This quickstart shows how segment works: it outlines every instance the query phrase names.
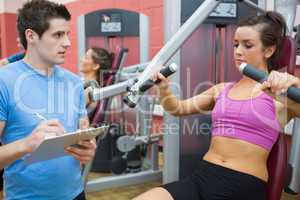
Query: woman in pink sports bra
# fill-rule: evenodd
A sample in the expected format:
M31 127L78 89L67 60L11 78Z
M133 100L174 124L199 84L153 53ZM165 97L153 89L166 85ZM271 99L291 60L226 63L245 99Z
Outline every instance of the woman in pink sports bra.
M250 64L261 70L270 73L267 81L261 84L245 76L235 83L220 83L198 95L185 100L179 100L170 92L168 80L159 73L156 78L163 80L159 85L160 101L165 110L176 116L181 116L202 113L206 111L212 111L212 137L210 146L208 151L204 156L197 170L188 178L153 189L138 196L134 200L219 200L266 200L266 192L265 187L268 180L267 161L270 151L277 139L281 129L292 118L300 115L300 105L289 100L284 104L285 99L274 100L277 95L286 91L289 86L300 87L300 78L272 70L279 66L274 65L280 53L283 38L286 31L286 25L282 16L275 12L270 11L257 16L251 16L238 23L234 38L234 59L237 67L243 62Z

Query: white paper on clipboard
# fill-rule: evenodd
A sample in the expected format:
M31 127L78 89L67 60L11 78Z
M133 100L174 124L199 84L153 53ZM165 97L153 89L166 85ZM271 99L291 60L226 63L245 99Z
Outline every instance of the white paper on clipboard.
M100 137L105 135L107 131L109 126L105 125L100 127L94 128L90 128L69 133L67 133L61 136L56 137L52 137L44 140L44 142L38 147L36 151L30 154L26 155L23 159L26 165L27 164L31 164L37 162L51 159L55 158L70 155L65 152L65 148L72 145L76 145L80 140L90 140L98 136L100 136Z

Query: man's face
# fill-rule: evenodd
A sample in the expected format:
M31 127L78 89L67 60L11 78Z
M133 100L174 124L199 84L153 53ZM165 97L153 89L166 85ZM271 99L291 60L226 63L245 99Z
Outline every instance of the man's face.
M69 33L70 31L69 22L64 19L58 18L54 19L51 19L49 22L50 26L49 27L43 34L39 39L36 44L36 51L41 60L47 64L53 65L57 64L61 64L65 62L65 58L67 49L70 47Z

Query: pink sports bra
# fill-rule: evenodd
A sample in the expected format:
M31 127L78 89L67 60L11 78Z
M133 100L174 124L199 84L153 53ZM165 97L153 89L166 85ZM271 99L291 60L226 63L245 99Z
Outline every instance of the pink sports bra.
M229 90L233 87L234 83L230 83L225 86L224 90L220 93L216 100L215 106L212 112L212 136L221 136L239 139L259 146L269 151L271 150L279 135L281 128L276 116L275 106L272 98L265 93L263 93L257 97L249 99L241 100L237 100L229 98L228 95Z

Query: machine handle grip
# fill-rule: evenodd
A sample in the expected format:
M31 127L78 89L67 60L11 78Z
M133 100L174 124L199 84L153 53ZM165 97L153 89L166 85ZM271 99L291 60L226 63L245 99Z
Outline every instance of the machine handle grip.
M245 63L242 63L239 67L239 71L243 74L261 83L262 83L267 80L268 76L268 74L267 73L257 69L253 66L249 64ZM295 101L296 102L300 103L300 88L294 87L295 86L290 86L287 91L286 94L286 96L290 99Z
M177 65L174 63L173 63L168 66L161 69L160 72L164 77L167 77L171 75L176 72L177 68ZM158 79L155 81L154 81L150 79L149 79L143 83L140 87L139 90L142 92L144 92L150 88L154 85L160 83L161 81L162 80Z

